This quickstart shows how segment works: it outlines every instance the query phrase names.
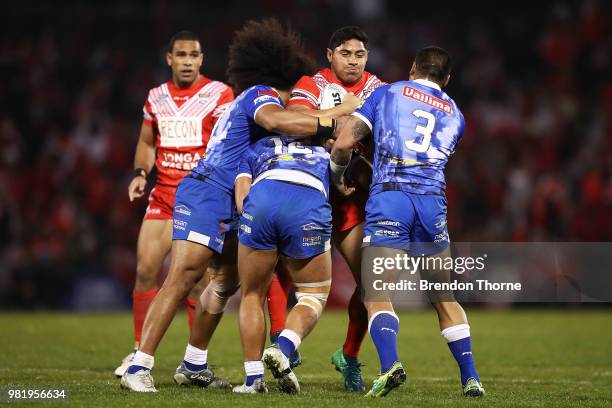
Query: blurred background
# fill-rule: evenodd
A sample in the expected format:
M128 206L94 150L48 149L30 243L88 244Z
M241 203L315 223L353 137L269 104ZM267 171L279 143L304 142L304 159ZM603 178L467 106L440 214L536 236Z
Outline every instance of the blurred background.
M136 239L147 200L131 204L126 193L147 90L171 77L163 59L170 36L184 28L200 34L205 55L203 73L214 79L225 80L227 49L233 33L247 20L273 15L302 33L309 51L324 68L327 39L336 28L358 24L370 35L370 58L366 68L387 82L406 79L416 50L428 45L438 45L449 50L456 63L447 92L455 99L466 117L466 132L447 168L450 237L455 241L493 242L550 241L612 241L612 4L598 0L523 2L409 2L397 0L283 0L203 2L193 1L50 2L22 0L3 7L0 46L0 308L128 309L135 272ZM352 281L341 263L337 263L335 296L331 304L341 305L352 292Z

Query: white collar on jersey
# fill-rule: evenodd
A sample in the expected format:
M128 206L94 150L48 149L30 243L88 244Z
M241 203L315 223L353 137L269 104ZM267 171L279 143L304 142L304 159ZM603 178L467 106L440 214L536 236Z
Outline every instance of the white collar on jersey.
M425 86L427 86L438 90L441 91L441 90L440 86L436 83L425 79L419 79L421 78L413 80L413 81Z

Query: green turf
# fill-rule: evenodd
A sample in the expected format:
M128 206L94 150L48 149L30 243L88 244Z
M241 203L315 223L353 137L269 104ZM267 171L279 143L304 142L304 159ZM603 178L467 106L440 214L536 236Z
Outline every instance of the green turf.
M179 388L172 383L172 373L182 357L187 338L185 315L177 316L157 354L154 375L160 393L143 395L122 391L113 375L114 368L131 347L131 314L0 314L0 388L65 388L69 394L64 406L126 406L141 407L164 406L207 407L240 406L271 407L278 402L288 407L389 406L397 407L526 406L530 407L569 406L573 407L610 406L612 399L612 313L608 311L500 311L474 310L469 312L472 330L475 359L487 393L483 400L470 400L461 396L457 368L437 329L435 315L429 311L401 313L400 354L408 375L407 383L382 400L368 401L361 396L344 392L340 375L330 366L330 356L341 344L345 331L345 313L326 312L312 335L300 346L305 364L296 370L302 386L302 395L290 396L278 393L271 378L267 379L271 391L269 395L237 396L226 392ZM210 347L209 360L219 375L228 377L234 384L244 381L236 314L230 312L224 319ZM378 364L372 342L366 337L362 354L364 378L368 387L377 373ZM22 403L17 406L46 406L54 402Z

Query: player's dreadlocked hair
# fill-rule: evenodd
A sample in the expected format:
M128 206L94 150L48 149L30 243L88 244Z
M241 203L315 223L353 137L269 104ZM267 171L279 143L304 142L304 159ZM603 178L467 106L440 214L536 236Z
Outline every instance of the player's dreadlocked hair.
M271 18L258 21L248 21L241 30L236 32L229 49L229 59L227 73L229 80L237 94L254 85L263 84L282 90L289 90L303 75L313 75L316 68L311 58L306 55L300 35L289 29L285 30L276 19Z

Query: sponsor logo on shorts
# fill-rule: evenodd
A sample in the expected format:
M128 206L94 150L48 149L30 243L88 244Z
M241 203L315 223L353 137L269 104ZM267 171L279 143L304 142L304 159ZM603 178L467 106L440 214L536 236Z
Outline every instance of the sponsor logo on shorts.
M314 246L318 246L322 245L322 237L319 235L304 235L303 238L302 246L309 247Z
M375 222L377 225L390 226L400 227L400 222L388 220L383 220Z
M223 245L224 241L221 239L217 237L216 239L215 237L215 242L219 244L219 245Z
M248 213L243 211L241 215L246 219L250 221L253 221L253 217L252 215Z
M369 235L364 237L362 242L365 243L370 243L371 241L371 236Z
M435 222L435 227L438 229L440 229L444 227L447 223L447 222L446 218L444 218L442 219L436 223Z
M176 229L185 231L186 230L187 222L181 220L175 219L174 220L174 228Z
M394 238L399 236L399 231L380 230L376 230L374 235L376 236L389 237Z
M446 242L449 241L448 234L446 231L442 231L444 232L435 235L434 238L434 243Z
M184 205L179 205L174 208L175 212L188 216L192 215L191 214L191 212L189 208Z
M147 207L146 212L146 214L153 215L157 215L161 214L161 209L157 208L155 208Z
M302 230L307 231L319 230L323 230L324 228L314 223L307 223L309 224L302 225Z
M240 230L247 234L251 234L252 232L252 230L250 226L243 224L240 225Z

